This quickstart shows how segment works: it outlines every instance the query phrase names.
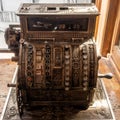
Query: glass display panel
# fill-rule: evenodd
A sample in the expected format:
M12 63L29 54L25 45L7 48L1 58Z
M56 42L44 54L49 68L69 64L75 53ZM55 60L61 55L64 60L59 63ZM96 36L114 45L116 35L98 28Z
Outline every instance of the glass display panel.
M47 18L33 17L35 18L31 17L33 18L29 18L27 19L28 27L28 31L88 31L88 23L89 19L87 18L80 18L76 20L77 19L69 19L71 18L66 19L54 18L55 19L51 18L52 19L45 17Z

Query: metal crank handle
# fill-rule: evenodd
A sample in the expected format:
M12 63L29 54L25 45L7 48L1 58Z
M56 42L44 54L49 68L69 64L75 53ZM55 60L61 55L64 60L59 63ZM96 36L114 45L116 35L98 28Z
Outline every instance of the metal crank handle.
M102 74L98 73L98 78L103 78L112 79L113 75L114 74L110 73Z
M11 84L7 84L7 87L16 87L16 84L10 83Z

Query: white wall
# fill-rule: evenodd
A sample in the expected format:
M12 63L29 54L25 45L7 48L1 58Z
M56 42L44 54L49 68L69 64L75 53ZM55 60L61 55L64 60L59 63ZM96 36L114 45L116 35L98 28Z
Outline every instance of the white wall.
M77 1L77 3L90 3L92 1L90 0L37 0L35 0L40 2L38 3L68 3L66 2L70 1L71 4L72 2L75 3Z
M25 2L29 3L33 1L31 0L2 0L3 6L3 10L6 11L16 11L19 7L21 3Z
M92 0L77 0L77 3L82 3L80 2L85 3L91 3Z
M40 3L65 3L66 0L38 0L39 2ZM36 1L37 1L37 0L36 0Z

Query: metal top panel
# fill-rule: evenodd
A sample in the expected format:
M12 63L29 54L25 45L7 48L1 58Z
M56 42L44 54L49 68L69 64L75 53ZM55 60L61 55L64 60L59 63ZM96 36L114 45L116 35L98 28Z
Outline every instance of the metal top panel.
M99 15L98 9L96 7L93 3L91 4L39 4L39 3L37 4L25 3L21 5L17 13L17 15Z

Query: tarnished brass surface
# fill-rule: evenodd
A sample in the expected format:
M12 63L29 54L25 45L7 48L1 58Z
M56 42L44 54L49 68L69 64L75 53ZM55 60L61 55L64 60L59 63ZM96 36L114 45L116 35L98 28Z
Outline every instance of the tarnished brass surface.
M8 45L13 47L16 54L16 56L19 60L18 61L19 67L17 85L17 95L18 109L21 117L23 112L23 108L41 105L42 104L46 104L50 105L57 104L63 104L78 105L83 109L87 109L92 101L94 93L94 89L96 86L97 79L98 61L95 42L93 40L95 26L96 16L100 14L94 4L23 4L20 8L17 14L20 18L20 30L12 29L15 27L11 25L6 32L6 40ZM19 48L15 51L16 47L14 44ZM19 38L18 37L18 33L20 33Z
M105 93L105 89L103 89L104 87L101 79L98 79L97 88L94 95L93 100L93 102L87 110L81 110L78 106L66 105L65 104L61 106L60 105L52 106L54 105L50 106L51 105L45 106L35 107L30 110L24 110L24 113L22 117L22 120L34 120L32 119L39 120L81 120L79 119L86 120L106 120L115 120L113 115L111 111L111 106L110 108L109 102ZM5 112L3 115L3 119L1 120L20 120L20 119L17 106L16 95L16 89L14 88L12 88L11 94L10 94L8 102L6 107Z

